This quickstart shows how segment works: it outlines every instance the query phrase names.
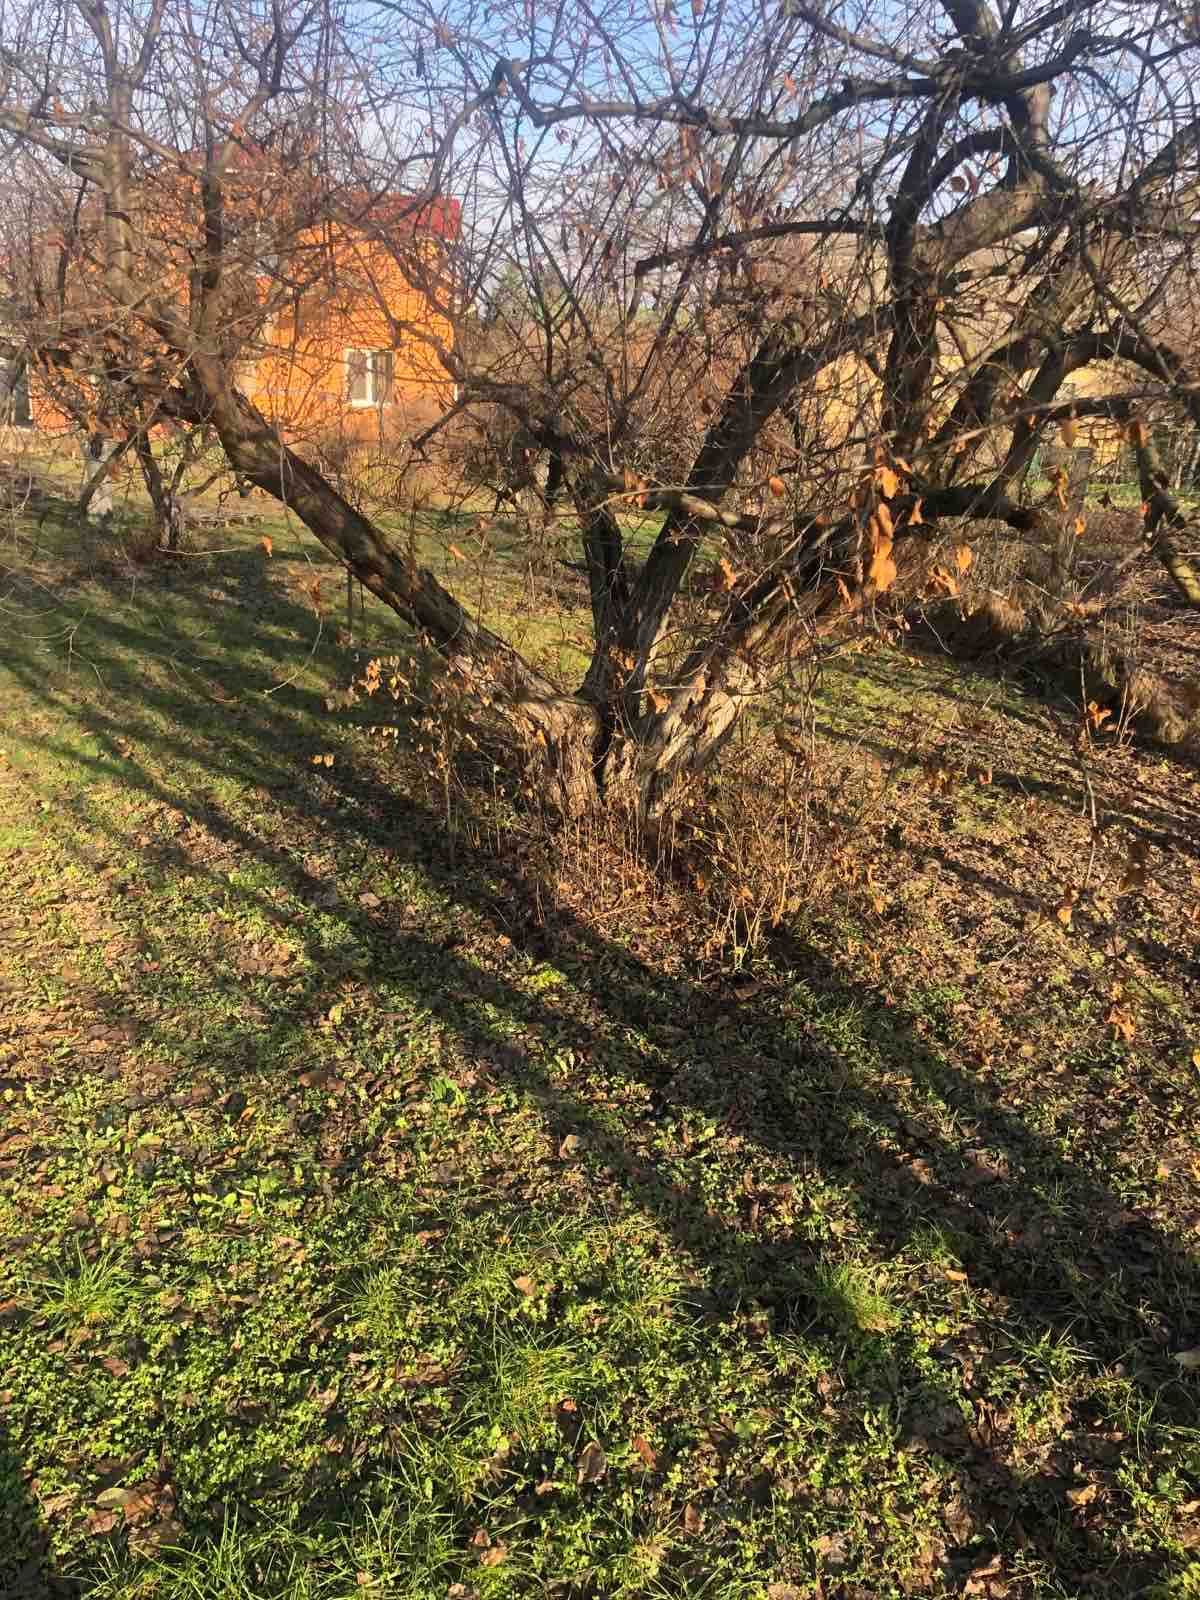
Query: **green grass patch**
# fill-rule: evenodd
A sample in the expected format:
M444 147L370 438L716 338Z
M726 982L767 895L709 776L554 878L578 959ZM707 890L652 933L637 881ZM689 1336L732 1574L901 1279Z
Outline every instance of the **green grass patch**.
M420 764L367 738L364 708L327 709L368 654L408 648L404 630L374 606L344 617L338 574L281 522L233 532L170 567L131 568L115 543L47 525L22 531L21 562L33 578L0 647L3 1009L0 1031L0 1593L166 1600L500 1597L1079 1596L1099 1573L1111 1594L1191 1593L1200 1465L1195 1376L1171 1358L1196 1342L1196 1010L1176 901L1152 898L1074 945L1052 911L1026 928L1023 877L1043 861L1061 775L1040 745L1014 758L1037 719L1013 693L894 653L829 667L817 708L830 760L859 756L866 712L893 797L876 821L882 865L862 895L808 916L760 966L757 998L741 1004L720 970L574 912L507 860L451 843ZM919 715L935 730L983 709L1015 764L978 804L987 837L950 826L959 795L928 789L901 733ZM516 631L525 574L512 551L487 604ZM1114 1002L1107 941L1120 934L1145 981ZM1104 1020L1115 1003L1139 1008L1132 1041ZM454 531L429 517L429 548Z

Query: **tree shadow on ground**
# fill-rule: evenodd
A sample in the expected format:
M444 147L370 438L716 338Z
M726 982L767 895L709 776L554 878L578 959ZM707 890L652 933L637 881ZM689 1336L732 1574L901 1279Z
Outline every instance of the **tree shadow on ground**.
M42 1515L28 1486L20 1450L0 1419L0 1594L7 1600L72 1600L81 1593L76 1583L56 1574L49 1550L49 1536ZM17 1380L17 1375L9 1374L9 1381Z
M1193 1340L1200 1276L1197 1261L1106 1182L1123 1142L1119 1111L1087 1129L1072 1158L994 1083L963 1069L937 1041L937 1022L857 980L804 938L780 938L769 983L748 1002L723 983L668 974L557 905L553 886L515 863L458 845L453 859L439 851L440 817L346 755L320 775L304 774L286 730L287 705L243 698L234 717L181 725L179 685L144 681L136 701L74 702L18 660L14 669L28 693L86 727L97 749L83 758L97 777L119 777L131 791L196 819L231 851L259 861L366 949L379 970L398 975L492 1083L511 1087L542 1105L550 1153L569 1132L584 1139L591 1165L670 1235L695 1268L694 1303L707 1316L750 1304L776 1329L801 1331L842 1364L847 1385L858 1383L845 1332L813 1285L832 1248L804 1225L807 1196L815 1186L836 1184L850 1196L851 1228L881 1261L905 1256L921 1233L947 1236L982 1308L982 1354L951 1333L941 1349L917 1351L902 1325L891 1332L886 1358L873 1364L871 1401L891 1414L906 1451L948 1462L969 1510L971 1564L982 1545L1035 1556L1062 1593L1140 1594L1164 1563L1158 1552L1132 1553L1111 1535L1126 1502L1119 1469L1136 1470L1138 1417L1186 1430L1200 1423L1194 1392L1170 1361L1170 1348ZM423 865L473 922L558 965L614 1037L633 1029L654 1044L596 1055L596 1030L582 1017L429 937L387 903L372 911L336 898L303 860L314 844ZM1040 1361L1051 1346L1112 1386L1112 1401L1062 1419L1062 1446L1027 1466L1014 1442L1015 1419L992 1387L990 1372L1010 1359ZM180 788L136 759L140 745L160 760L197 762L222 783L242 774L267 787L287 823L258 830L218 799ZM741 1154L735 1183L715 1185L702 1143L662 1163L647 1130L694 1115L736 1137ZM582 1088L560 1064L566 1049L591 1080L633 1082L645 1091L646 1122L615 1117L603 1094ZM252 1022L242 1044L215 1066L227 1079L272 1071ZM92 624L114 663L138 642L128 629L99 617ZM279 910L259 889L228 882L226 893L272 917ZM344 1150L345 1170L370 1171L372 1146L368 1138ZM1090 1504L1071 1499L1079 1463L1102 1487ZM278 603L272 624L284 630L308 619ZM137 840L112 828L113 854L136 855ZM186 870L224 879L223 869L189 857ZM966 1395L971 1414L945 1402L949 1393ZM509 1036L498 1036L492 1018L506 1017Z

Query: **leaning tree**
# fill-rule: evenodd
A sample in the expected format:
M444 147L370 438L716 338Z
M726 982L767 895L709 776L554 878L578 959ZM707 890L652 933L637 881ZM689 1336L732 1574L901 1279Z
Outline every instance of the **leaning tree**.
M30 319L29 354L61 370L100 343L105 384L157 414L212 428L235 472L285 503L361 582L433 644L480 718L498 714L540 764L546 793L567 811L627 799L653 817L680 778L712 762L744 709L783 665L927 577L937 539L969 518L983 537L1006 530L1051 548L1064 540L1062 486L1036 501L1021 486L1043 439L1098 418L1124 429L1141 473L1146 541L1189 604L1200 603L1187 516L1171 492L1146 411L1200 425L1200 383L1177 308L1190 304L1200 190L1195 18L1165 4L944 0L940 11L790 0L559 0L371 0L349 11L291 0L154 0L111 14L102 0L64 0L0 18L0 131L83 195L91 242L63 270L88 276L87 312ZM504 420L569 512L590 594L591 655L578 683L555 682L439 584L269 425L237 388L238 363L257 316L235 181L239 151L297 137L304 139L296 214L342 214L349 196L406 190L418 205L450 191L465 205L457 256L416 263L460 336L438 353L458 388L453 414ZM173 230L190 263L183 287L164 288L140 254L135 176L170 170L186 180ZM358 204L354 222L400 250L392 207ZM627 548L630 512L658 518L643 560ZM1107 377L1081 395L1066 387L1096 369Z

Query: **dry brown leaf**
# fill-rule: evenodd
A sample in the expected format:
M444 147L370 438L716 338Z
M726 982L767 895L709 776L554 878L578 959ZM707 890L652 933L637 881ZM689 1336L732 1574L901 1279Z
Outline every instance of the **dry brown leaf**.
M1145 447L1147 440L1147 434L1144 422L1140 419L1135 418L1128 424L1127 435L1128 441L1136 447Z
M577 1462L577 1482L581 1484L599 1482L607 1473L607 1460L604 1450L597 1441L590 1441L582 1450Z
M713 573L713 587L718 592L729 592L735 588L738 580L737 575L732 565L727 558L721 556Z
M776 475L772 475L768 480L768 487L773 496L782 497L786 494L786 486L782 478Z
M1062 898L1055 909L1055 914L1060 923L1068 929L1072 926L1073 911L1077 903L1078 897L1077 891L1072 888L1065 891Z
M924 519L922 514L923 506L923 498L918 498L915 502L909 514L908 521L910 525L916 526L924 524Z
M885 593L895 582L899 571L891 555L892 543L891 539L881 538L877 544L868 572L868 578L878 593Z
M1178 1352L1173 1356L1173 1360L1184 1370L1195 1370L1200 1369L1200 1347L1194 1347Z
M960 574L965 575L970 569L974 560L972 548L964 543L955 547L955 561Z
M531 1276L521 1275L513 1278L513 1285L519 1292L527 1297L533 1297L537 1292L537 1284Z
M891 540L894 534L894 523L889 507L881 502L876 508L872 516L870 523L873 541L885 538Z
M1066 1496L1068 1502L1077 1507L1082 1507L1086 1506L1096 1499L1100 1492L1099 1484L1092 1482L1077 1488L1068 1490Z
M693 1503L689 1502L685 1505L683 1516L684 1531L691 1535L697 1535L702 1531L704 1520L703 1515Z
M649 686L646 690L646 697L653 711L657 714L661 714L667 710L670 703L669 698Z
M1068 417L1060 421L1058 430L1064 446L1071 447L1075 444L1076 436L1076 426L1074 420Z
M638 1435L632 1441L632 1447L640 1457L648 1471L656 1470L658 1462L657 1453L645 1437Z
M1124 1007L1114 1004L1110 1009L1105 1018L1106 1023L1114 1029L1114 1034L1128 1042L1132 1042L1136 1036L1137 1030L1136 1020L1132 1012L1128 1007Z
M482 1551L479 1558L481 1565L487 1567L495 1567L501 1564L507 1559L508 1549L503 1543L495 1542Z
M264 535L260 541L262 547L268 557L273 556L273 540L268 536Z
M886 464L882 464L876 468L876 479L883 497L889 500L895 497L900 487L900 480L898 475L892 467Z
M466 557L463 551L454 543L448 544L448 553L457 561L465 561Z
M1075 536L1080 537L1086 532L1087 525L1086 518L1079 516L1075 519L1074 528Z

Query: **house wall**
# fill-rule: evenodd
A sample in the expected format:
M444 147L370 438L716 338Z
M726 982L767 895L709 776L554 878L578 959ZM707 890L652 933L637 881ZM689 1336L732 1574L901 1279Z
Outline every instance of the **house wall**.
M240 387L292 444L335 434L348 441L377 446L437 418L453 401L453 384L436 353L453 345L453 329L388 248L357 233L326 227L295 237L284 270L314 283L265 321L239 373ZM349 400L346 357L349 349L392 352L392 395L385 405L355 405ZM401 224L396 231L414 279L437 273L439 244L433 233L452 238L458 230L458 208L454 202L440 202L430 212L431 237L423 240ZM36 374L31 374L30 392L33 426L45 434L73 433L74 423ZM278 282L260 279L260 292L279 300Z
M391 253L372 241L347 236L331 243L332 265L321 281L273 318L263 336L265 349L244 381L249 398L293 441L333 434L366 445L386 444L392 436L426 424L446 409L453 400L453 384L437 352L452 347L453 329L421 289L413 285ZM387 403L354 404L349 396L348 350L391 352L393 385ZM420 266L434 271L431 244Z

